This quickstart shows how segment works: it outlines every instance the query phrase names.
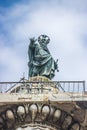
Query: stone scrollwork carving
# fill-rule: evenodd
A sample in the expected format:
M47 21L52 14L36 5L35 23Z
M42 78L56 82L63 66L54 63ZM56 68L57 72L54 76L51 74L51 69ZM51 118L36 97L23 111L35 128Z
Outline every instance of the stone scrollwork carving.
M60 109L56 106L44 103L43 104L39 103L26 103L25 105L21 104L16 106L16 107L6 109L5 112L4 110L0 116L0 130L27 130L29 128L31 130L49 130L82 130L83 127L81 125L83 124L77 121L79 120L74 120L74 116L73 118L72 113L67 113L67 112Z

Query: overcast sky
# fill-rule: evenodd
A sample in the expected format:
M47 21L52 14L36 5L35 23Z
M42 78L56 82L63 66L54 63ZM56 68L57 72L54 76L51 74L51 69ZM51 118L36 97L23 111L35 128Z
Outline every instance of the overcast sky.
M23 78L23 73L25 73L25 77L27 80L28 76L28 65L27 67L28 59L28 54L27 54L29 42L29 38L34 37L35 35L36 39L40 34L45 34L49 36L51 41L50 42L48 46L49 49L54 59L59 59L58 64L59 68L59 72L58 72L53 80L83 80L87 81L87 0L0 0L0 81L19 81L22 76Z

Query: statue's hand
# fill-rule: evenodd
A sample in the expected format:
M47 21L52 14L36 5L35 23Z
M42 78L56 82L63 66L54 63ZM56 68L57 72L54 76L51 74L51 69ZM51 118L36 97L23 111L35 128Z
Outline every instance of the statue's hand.
M35 43L37 39L36 40L34 36L33 38L30 38L30 42L31 44Z
M55 63L55 68L57 71L58 72L59 72L58 67L58 62L57 64L58 60L58 58Z

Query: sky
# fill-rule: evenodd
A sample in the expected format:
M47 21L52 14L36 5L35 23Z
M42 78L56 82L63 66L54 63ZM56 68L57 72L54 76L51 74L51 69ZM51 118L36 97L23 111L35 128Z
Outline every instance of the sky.
M87 0L0 0L0 81L19 81L23 76L23 74L27 80L28 78L28 51L29 39L32 37L38 38L41 34L45 34L49 36L50 38L50 42L48 46L52 56L55 60L58 59L59 72L56 72L55 78L53 80L59 81L66 80L68 81L73 80L83 80L87 81Z

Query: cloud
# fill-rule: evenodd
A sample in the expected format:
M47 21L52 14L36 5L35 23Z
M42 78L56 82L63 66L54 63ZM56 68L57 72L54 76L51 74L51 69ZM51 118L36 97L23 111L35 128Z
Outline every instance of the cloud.
M86 36L87 32L87 12L85 6L87 4L86 0L83 4L81 1L76 1L70 2L72 1L65 2L64 0L61 2L55 0L55 2L51 0L51 1L46 2L46 1L43 2L38 0L37 4L34 0L33 2L16 4L8 9L5 13L3 17L1 14L2 19L0 23L1 23L2 27L2 32L4 32L0 34L2 38L0 40L1 45L2 45L0 49L0 65L2 65L2 75L0 75L0 80L2 81L6 81L17 80L21 77L23 72L25 71L25 75L27 79L28 68L27 66L28 58L27 51L29 42L29 38L35 36L36 38L40 35L42 34L46 34L50 37L51 41L48 47L52 55L55 59L59 58L59 68L60 72L56 74L54 80L86 80L87 74L87 69L86 71L87 63L87 59L86 61L87 54L87 50L86 41L84 40L84 36Z
M15 78L18 79L16 78L20 79L20 74L22 77L22 75L24 71L26 61L24 59L22 59L22 58L18 52L19 51L15 48L2 46L1 48L0 46L0 55L1 53L0 58L0 69L1 67L0 73L1 71L1 77L0 78L4 80L5 81L13 81ZM23 62L25 61L25 63Z

